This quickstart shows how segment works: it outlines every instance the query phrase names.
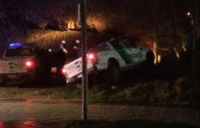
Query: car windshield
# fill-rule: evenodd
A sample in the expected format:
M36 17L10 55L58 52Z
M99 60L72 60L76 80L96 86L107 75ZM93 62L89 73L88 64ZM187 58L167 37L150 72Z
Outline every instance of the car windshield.
M15 49L7 49L6 54L5 52L5 57L11 57L26 56L32 56L34 54L33 49L29 48L17 48Z

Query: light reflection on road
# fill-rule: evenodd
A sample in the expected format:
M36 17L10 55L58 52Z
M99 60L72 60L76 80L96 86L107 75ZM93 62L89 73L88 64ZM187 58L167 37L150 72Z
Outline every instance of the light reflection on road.
M22 123L19 125L19 128L37 128L38 124L34 121L26 121Z
M65 121L38 121L40 122L32 120L28 120L26 121L4 121L6 122L0 121L0 128L59 128L65 126L64 123L65 125Z
M36 126L38 126L37 122L33 121L23 121L25 122L18 121L20 122L14 121L8 121L2 122L1 120L0 124L0 128L39 128Z
M4 128L4 122L0 122L0 128Z

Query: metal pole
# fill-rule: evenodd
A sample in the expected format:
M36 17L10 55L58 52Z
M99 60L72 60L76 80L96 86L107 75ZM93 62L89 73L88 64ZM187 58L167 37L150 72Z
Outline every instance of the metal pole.
M81 45L82 51L82 116L83 120L87 120L88 118L88 99L87 95L88 91L88 86L87 69L87 33L86 16L86 0L81 0L81 16L82 32L82 41Z

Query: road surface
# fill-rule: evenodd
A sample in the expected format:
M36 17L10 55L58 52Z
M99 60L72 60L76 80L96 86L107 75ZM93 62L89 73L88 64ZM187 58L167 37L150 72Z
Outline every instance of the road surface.
M82 106L80 101L68 101L64 100L50 101L35 100L31 99L23 100L10 100L0 99L0 128L8 128L2 126L6 124L6 123L15 122L14 124L32 125L37 125L37 121L44 121L48 122L70 120L82 120ZM126 105L120 105L112 104L114 105L106 104L89 104L89 112L88 112L90 120L105 120L109 121L124 120L139 120L156 121L160 122L161 121L168 123L183 123L188 124L195 125L199 126L199 109L189 108L175 108L153 107L132 106ZM58 123L55 124L63 125Z

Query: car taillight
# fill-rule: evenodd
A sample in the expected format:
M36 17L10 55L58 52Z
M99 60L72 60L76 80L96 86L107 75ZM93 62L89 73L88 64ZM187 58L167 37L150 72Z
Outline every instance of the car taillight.
M63 75L63 76L67 77L68 75L67 76L67 71L64 66L61 70L61 72Z
M63 75L64 74L66 74L66 69L64 67L62 70Z
M88 57L90 59L94 59L94 57L95 59L94 54L89 54Z
M88 58L92 63L93 64L97 64L98 62L98 58L97 54L92 52L93 53L88 53L87 58L88 56Z
M26 68L30 68L34 67L34 62L32 60L29 60L25 61L25 66Z

